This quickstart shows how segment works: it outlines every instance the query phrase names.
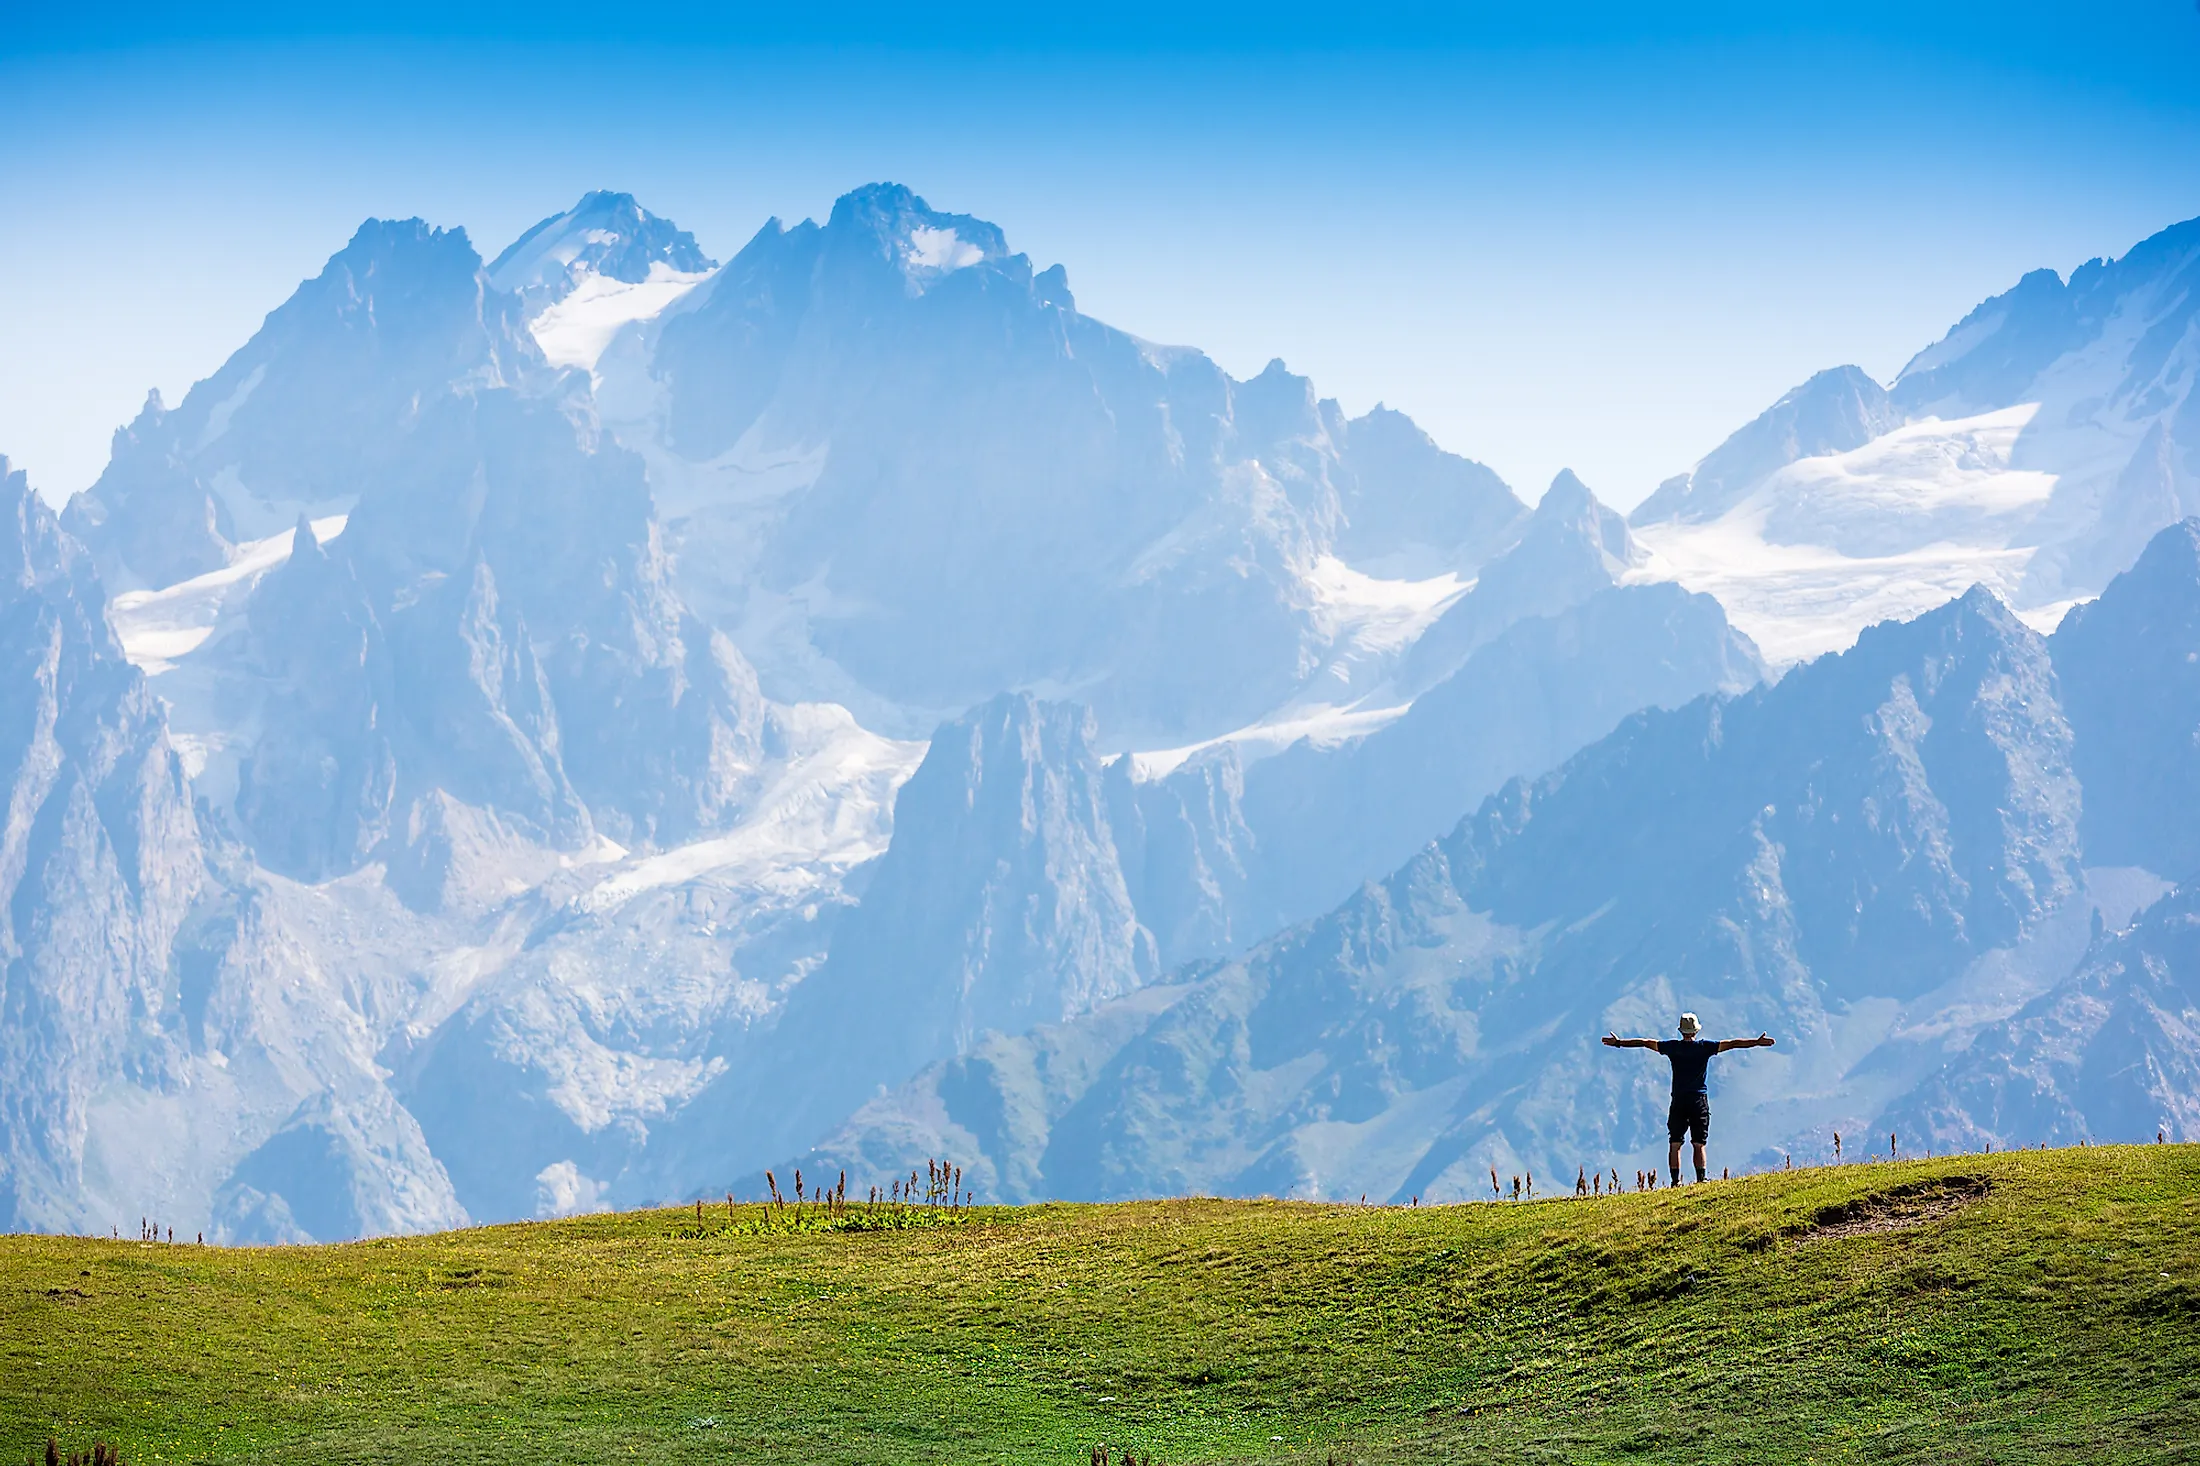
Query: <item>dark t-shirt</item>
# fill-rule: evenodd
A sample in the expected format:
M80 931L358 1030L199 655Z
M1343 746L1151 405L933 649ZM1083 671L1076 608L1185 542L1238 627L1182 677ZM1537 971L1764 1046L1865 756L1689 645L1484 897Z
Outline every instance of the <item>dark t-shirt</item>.
M1672 1065L1672 1094L1677 1098L1707 1095L1707 1072L1709 1061L1718 1051L1718 1044L1713 1041L1698 1039L1674 1039L1658 1041L1657 1051L1668 1058Z

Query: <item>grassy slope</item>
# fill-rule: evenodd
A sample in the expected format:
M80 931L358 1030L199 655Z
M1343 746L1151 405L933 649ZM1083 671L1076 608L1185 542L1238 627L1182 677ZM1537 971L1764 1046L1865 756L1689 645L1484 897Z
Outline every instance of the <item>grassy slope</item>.
M1098 1441L1157 1451L1165 1463L1248 1457L1301 1460L2200 1461L2200 1146L2076 1150L1812 1170L1645 1196L1412 1210L1204 1201L1017 1209L955 1231L678 1238L693 1213L640 1213L322 1248L229 1250L33 1237L0 1238L0 1458L20 1460L53 1429L68 1443L117 1439L132 1463L204 1459L574 1461L1076 1461ZM1882 1234L1798 1240L1827 1206L1927 1180L1985 1176L1992 1189L1954 1214Z

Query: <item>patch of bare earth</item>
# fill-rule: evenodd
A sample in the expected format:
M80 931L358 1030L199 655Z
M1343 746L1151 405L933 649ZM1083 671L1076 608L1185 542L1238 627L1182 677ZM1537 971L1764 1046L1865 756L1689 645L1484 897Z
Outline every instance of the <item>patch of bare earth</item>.
M1947 1217L1985 1196L1991 1187L1985 1177L1957 1176L1916 1183L1860 1197L1819 1210L1796 1241L1804 1243L1909 1230Z

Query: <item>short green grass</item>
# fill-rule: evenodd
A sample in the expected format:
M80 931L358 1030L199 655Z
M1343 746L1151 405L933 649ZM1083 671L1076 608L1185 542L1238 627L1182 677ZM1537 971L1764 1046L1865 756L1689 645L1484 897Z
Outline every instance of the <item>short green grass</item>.
M21 1236L0 1241L0 1463L23 1459L54 1433L67 1449L109 1439L130 1461L1085 1462L1095 1444L1192 1461L2200 1461L2200 1146L2038 1152L1797 1171L1646 1195L1413 1209L1202 1200L978 1211L970 1225L905 1231L746 1236L677 1209L317 1248L225 1249ZM1891 1231L1813 1234L1833 1207L1900 1192Z

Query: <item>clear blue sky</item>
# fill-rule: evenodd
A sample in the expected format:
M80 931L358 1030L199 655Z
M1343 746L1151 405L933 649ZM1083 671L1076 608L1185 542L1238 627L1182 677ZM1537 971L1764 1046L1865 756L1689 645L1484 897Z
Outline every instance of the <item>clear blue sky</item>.
M1386 400L1532 495L1569 464L1613 503L1630 504L1815 369L1852 361L1884 379L1976 302L2037 265L2068 269L2200 211L2200 11L2191 0L2056 4L1650 6L1266 5L655 7L544 3L489 8L392 1L290 14L297 6L13 6L0 36L0 444L56 499L96 477L110 435L155 384L177 401L370 214L463 225L486 255L593 186L629 189L726 258L769 216L821 215L847 187L894 178L941 206L994 219L1040 264L1063 262L1084 309L1145 337L1202 346L1240 376L1278 355L1355 411Z

